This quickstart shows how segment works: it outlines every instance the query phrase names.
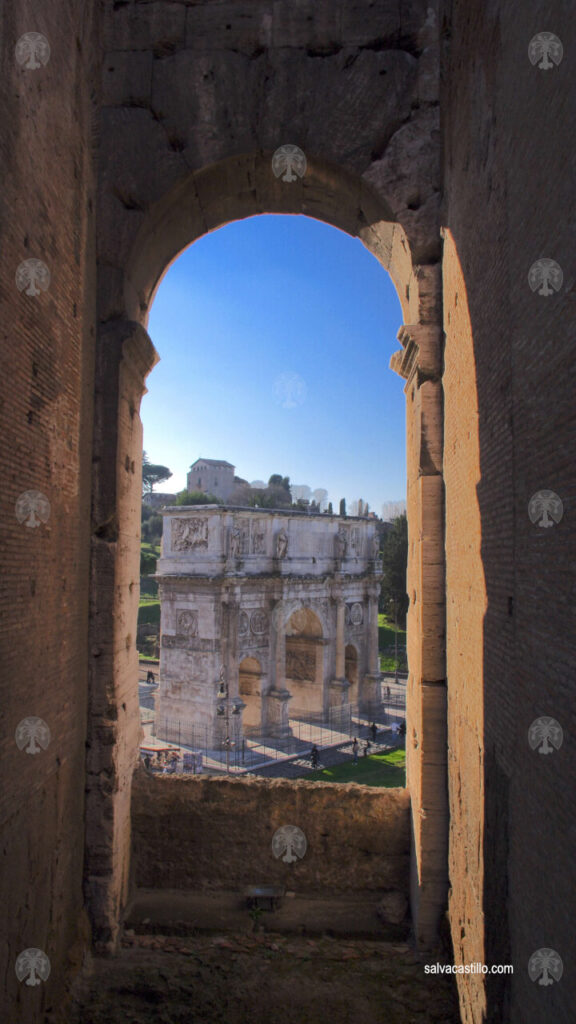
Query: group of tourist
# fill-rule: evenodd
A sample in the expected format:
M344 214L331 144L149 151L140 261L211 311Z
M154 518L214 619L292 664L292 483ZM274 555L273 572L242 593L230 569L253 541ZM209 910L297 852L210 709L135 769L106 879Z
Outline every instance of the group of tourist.
M147 770L166 773L175 773L177 764L180 759L179 753L175 751L159 751L155 754L146 753L144 756L144 764Z

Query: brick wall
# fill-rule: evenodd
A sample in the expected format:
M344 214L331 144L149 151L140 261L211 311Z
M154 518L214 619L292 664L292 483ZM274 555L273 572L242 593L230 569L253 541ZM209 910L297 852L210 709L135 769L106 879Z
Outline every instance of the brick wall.
M568 140L576 111L574 84L574 24L567 6L476 2L446 4L445 92L443 96L446 251L445 298L447 328L445 385L446 445L449 744L451 763L451 917L455 948L470 954L484 943L485 962L514 962L513 979L487 979L488 1020L527 1022L570 1019L576 994L570 970L573 923L570 907L575 886L573 764L573 706L569 695L575 668L573 613L574 590L568 567L574 542L575 373L573 327L575 264L572 224L573 178ZM556 718L566 731L563 748L545 758L529 748L527 736L530 723L541 714ZM546 487L564 499L565 519L551 530L532 525L526 510L532 493ZM541 257L555 258L566 274L562 291L548 299L531 292L527 278L530 265ZM564 45L564 61L552 71L541 71L528 60L529 39L542 30L555 32ZM564 978L550 987L529 980L528 958L542 946L558 950L564 961ZM466 977L459 979L465 1021L483 1021L479 987Z
M82 907L84 773L87 706L86 694L95 274L92 147L92 92L99 77L95 67L98 44L97 8L84 0L47 0L40 5L26 3L5 5L0 16L2 41L0 87L2 114L0 153L2 185L0 215L2 276L0 289L2 486L1 497L3 570L0 579L0 661L3 677L1 755L10 784L1 786L2 867L0 889L3 923L2 972L6 988L0 1000L12 1024L36 1022L61 999L71 966L77 965L88 930ZM52 961L49 982L33 988L18 981L14 969L17 954L29 947L40 947ZM52 47L49 62L36 70L25 70L15 61L14 46L21 35L32 30L44 34ZM28 715L43 718L52 733L49 746L34 756L16 748L15 726ZM50 287L35 298L17 290L14 271L27 258L42 259L51 273ZM50 519L36 529L23 526L15 517L15 502L27 490L41 491L50 501Z
M379 790L363 786L346 786L279 779L153 778L140 771L135 777L132 802L134 884L143 887L235 890L240 886L264 882L278 884L310 894L383 892L389 890L408 892L410 833L409 795L405 789ZM271 843L275 830L286 824L297 825L306 835L308 847L305 857L289 865L272 855Z

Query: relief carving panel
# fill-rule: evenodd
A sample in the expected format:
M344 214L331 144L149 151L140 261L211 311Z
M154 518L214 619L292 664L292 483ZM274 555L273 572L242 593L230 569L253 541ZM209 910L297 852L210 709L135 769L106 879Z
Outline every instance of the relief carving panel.
M286 676L294 680L311 681L315 680L316 670L316 656L314 651L304 651L287 648L286 653Z
M191 550L197 547L208 547L208 518L187 518L172 520L171 537L173 551L186 551Z

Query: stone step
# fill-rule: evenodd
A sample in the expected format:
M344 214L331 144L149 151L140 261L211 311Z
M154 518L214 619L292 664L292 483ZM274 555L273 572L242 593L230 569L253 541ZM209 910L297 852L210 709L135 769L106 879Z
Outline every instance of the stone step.
M209 893L184 890L165 890L138 889L135 893L124 915L125 928L137 934L191 935L202 932L217 933L224 931L254 931L254 922L247 906L244 891L222 891ZM264 930L287 934L390 941L408 939L410 924L408 919L400 924L384 923L378 915L377 909L382 893L317 897L307 894L287 892L280 907L273 911L263 911L257 923Z

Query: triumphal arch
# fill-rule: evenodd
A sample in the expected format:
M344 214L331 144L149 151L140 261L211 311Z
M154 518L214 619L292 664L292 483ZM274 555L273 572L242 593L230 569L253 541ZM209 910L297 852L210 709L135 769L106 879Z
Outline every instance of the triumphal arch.
M379 701L378 603L381 563L378 558L379 542L375 520L291 511L208 506L165 508L161 557L157 569L161 607L160 688L157 699L157 734L161 737L169 719L204 727L215 746L222 742L225 724L219 714L218 685L224 679L233 703L235 736L242 736L243 726L281 738L290 734L290 706L304 713L316 713L332 720L348 715L351 704L368 715Z

